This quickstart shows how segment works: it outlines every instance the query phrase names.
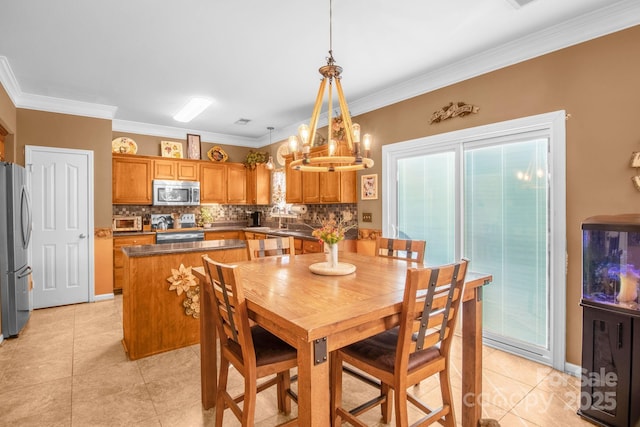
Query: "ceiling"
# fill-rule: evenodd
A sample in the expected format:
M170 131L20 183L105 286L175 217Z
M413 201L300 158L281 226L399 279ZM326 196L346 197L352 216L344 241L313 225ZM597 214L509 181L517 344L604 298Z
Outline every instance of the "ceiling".
M301 122L308 121L319 86L318 68L324 65L329 47L329 0L181 0L112 0L108 1L46 0L0 0L0 81L18 108L29 108L113 119L113 130L185 139L186 133L200 133L204 141L260 148L270 141L267 126L274 126L273 140L285 139ZM360 114L470 77L640 23L640 7L637 0L461 0L436 1L418 0L333 0L333 52L337 63L343 67L342 83L352 115ZM209 97L214 103L191 123L181 124L171 118L193 96ZM250 120L245 126L234 123L240 119Z

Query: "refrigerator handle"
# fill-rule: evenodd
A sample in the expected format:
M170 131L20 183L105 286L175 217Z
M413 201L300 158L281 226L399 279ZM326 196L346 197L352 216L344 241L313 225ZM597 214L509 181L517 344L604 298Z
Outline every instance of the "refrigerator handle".
M32 268L29 266L28 266L16 276L18 277L16 278L22 278L27 276L32 273Z
M22 208L21 223L22 231L23 247L26 249L28 246L31 238L32 228L32 217L31 204L27 188L23 185L21 198Z

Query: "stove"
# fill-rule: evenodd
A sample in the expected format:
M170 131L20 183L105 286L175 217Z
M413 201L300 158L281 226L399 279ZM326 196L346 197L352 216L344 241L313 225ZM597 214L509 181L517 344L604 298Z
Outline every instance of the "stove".
M151 226L152 230L156 231L156 244L167 243L178 243L204 241L204 230L196 227L195 218L195 214L182 214L178 219L170 214L151 214Z

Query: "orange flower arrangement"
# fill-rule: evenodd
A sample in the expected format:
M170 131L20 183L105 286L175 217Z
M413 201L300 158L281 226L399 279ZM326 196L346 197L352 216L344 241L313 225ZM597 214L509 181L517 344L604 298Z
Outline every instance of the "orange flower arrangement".
M326 220L322 220L321 227L313 230L312 235L322 241L331 245L343 240L347 231L357 226L357 224L347 225L341 220L337 221L333 218Z

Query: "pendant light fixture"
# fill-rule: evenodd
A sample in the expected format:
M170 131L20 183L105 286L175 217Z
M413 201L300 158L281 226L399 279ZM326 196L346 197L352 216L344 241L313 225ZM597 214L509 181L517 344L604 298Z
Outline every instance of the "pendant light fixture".
M371 135L365 133L361 143L360 136L360 125L352 123L349 111L340 82L341 78L342 68L335 63L332 52L332 0L329 0L329 23L330 47L326 65L320 67L319 72L323 76L310 121L310 125L303 124L298 127L298 136L289 136L289 147L295 158L290 164L290 168L305 172L319 172L354 171L372 167L375 163L369 158L372 139ZM325 90L327 88L328 98L328 156L310 157L310 150L315 138ZM333 139L332 124L333 92L334 84L337 94L344 135L342 139L346 141L348 155L341 155L345 148L338 145L346 142Z
M267 170L272 170L274 169L274 165L273 158L271 154L272 136L272 132L274 129L274 127L270 126L266 128L269 130L269 143L270 141L269 148L269 157L267 162L265 166Z

